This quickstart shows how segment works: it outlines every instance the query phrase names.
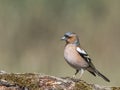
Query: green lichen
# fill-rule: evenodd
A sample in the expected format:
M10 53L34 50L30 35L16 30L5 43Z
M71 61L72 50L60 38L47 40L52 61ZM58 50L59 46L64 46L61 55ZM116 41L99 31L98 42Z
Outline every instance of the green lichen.
M0 75L0 79L5 80L11 84L16 85L18 85L22 87L26 87L30 89L30 90L35 89L33 90L40 90L38 80L39 82L39 76L41 75L29 73L23 74L15 74L11 73L9 74L2 74ZM31 88L32 88L32 89L31 89Z
M74 90L92 90L92 87L88 84L86 82L80 81L81 82L77 82L75 85L75 86Z
M112 87L112 90L120 90L120 87Z

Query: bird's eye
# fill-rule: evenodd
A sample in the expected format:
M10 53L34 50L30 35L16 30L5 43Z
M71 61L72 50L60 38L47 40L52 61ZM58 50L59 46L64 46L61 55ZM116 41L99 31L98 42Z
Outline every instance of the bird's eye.
M66 37L68 37L68 35L63 35Z
M67 38L69 38L71 37L67 35L63 35Z

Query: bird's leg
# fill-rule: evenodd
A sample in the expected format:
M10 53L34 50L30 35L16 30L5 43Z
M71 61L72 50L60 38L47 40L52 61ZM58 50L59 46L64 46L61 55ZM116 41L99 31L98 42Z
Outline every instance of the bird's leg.
M75 75L80 71L78 70L77 69Z
M80 69L80 80L84 72L84 69Z
M73 77L74 79L76 75L79 71L80 70L76 70L75 75L74 73Z

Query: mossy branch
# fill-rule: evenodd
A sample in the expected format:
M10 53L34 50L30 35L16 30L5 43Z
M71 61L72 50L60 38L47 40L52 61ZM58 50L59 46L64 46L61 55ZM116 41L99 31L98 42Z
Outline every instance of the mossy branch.
M52 76L38 74L30 73L21 74L7 73L1 73L0 76L0 90L120 90L120 87L106 87L94 84L89 84L84 81L80 80L67 77L65 78L60 78Z

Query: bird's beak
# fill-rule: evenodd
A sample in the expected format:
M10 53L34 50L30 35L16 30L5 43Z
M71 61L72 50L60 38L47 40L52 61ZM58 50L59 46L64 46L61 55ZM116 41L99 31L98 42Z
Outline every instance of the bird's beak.
M61 39L62 40L66 40L67 39L64 35Z

